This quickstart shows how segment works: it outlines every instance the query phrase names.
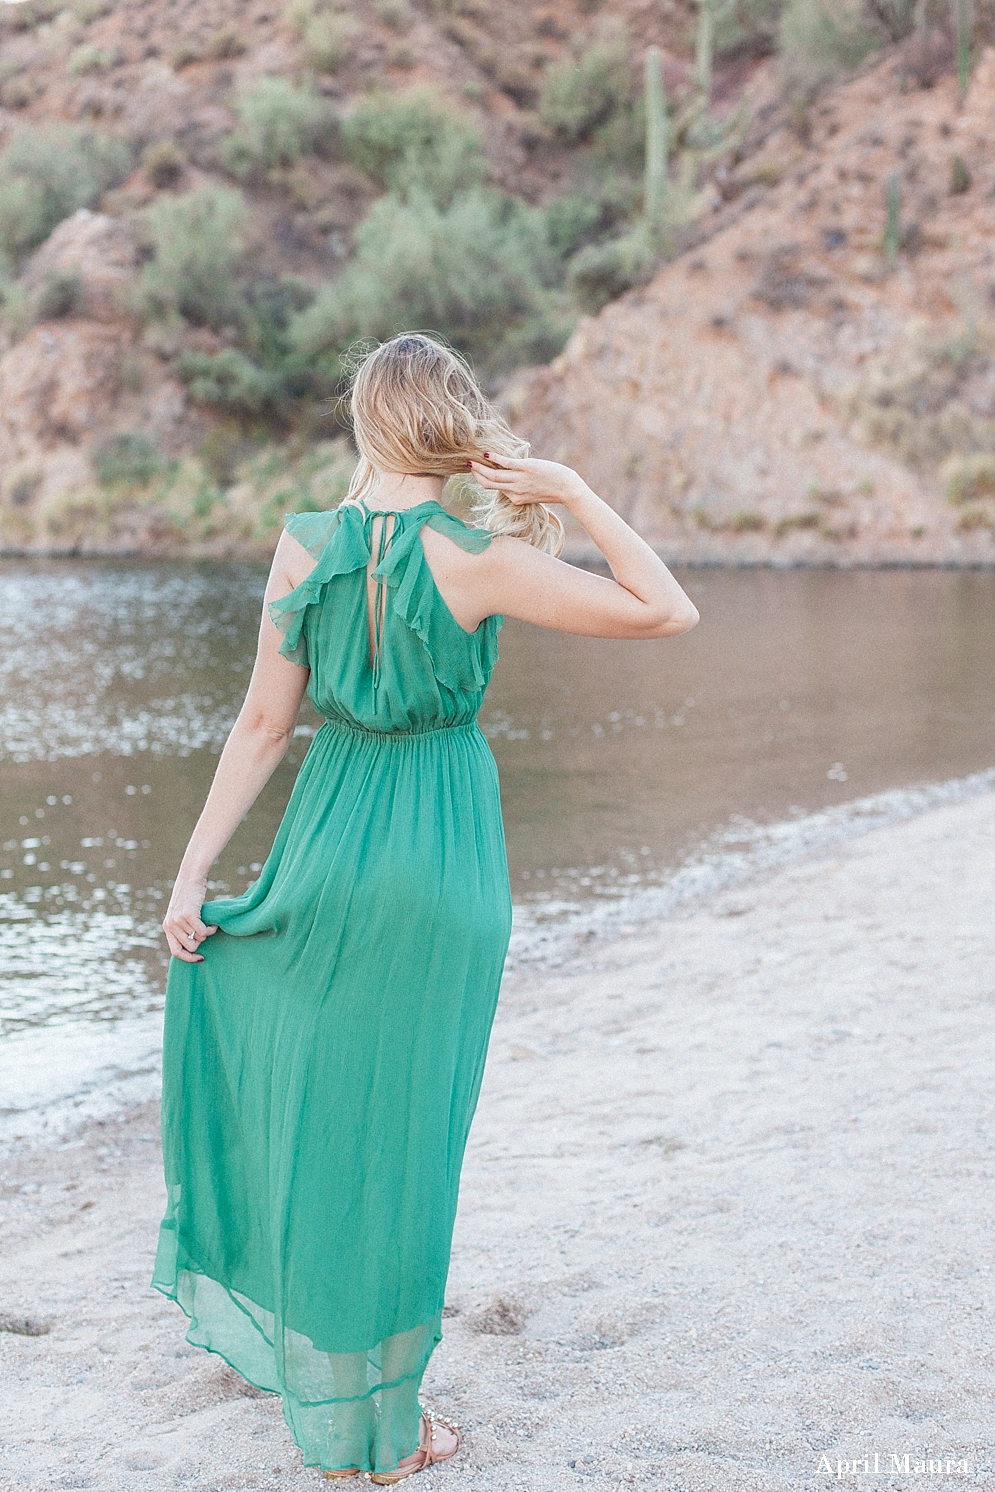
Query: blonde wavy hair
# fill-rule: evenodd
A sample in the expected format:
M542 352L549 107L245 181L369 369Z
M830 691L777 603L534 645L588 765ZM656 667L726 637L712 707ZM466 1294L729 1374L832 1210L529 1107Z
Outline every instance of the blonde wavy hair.
M562 549L564 533L559 517L543 504L515 505L504 493L485 490L468 474L467 461L529 455L529 443L516 437L484 395L467 363L455 352L424 333L406 333L357 354L348 398L359 457L344 503L358 503L374 493L380 472L463 478L464 487L470 492L475 525L493 533L517 537L556 556Z

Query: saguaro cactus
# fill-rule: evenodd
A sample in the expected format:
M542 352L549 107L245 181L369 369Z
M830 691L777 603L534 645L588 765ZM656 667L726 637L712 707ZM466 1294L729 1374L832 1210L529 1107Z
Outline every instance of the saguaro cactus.
M699 20L696 34L695 53L696 71L698 86L706 102L711 100L714 53L715 14L715 0L698 0Z
M734 0L696 0L699 16L695 42L695 73L699 91L706 107L710 104L712 91L716 27L732 11Z
M646 48L644 69L645 125L644 212L649 231L654 235L659 232L665 215L668 181L669 127L660 50L655 45Z
M901 245L901 228L900 224L901 206L901 178L896 170L888 175L886 186L886 222L882 240L882 247L890 265L894 267Z
M952 0L954 27L955 25L958 82L959 90L962 100L968 89L970 71L970 58L973 23L972 7L971 0Z

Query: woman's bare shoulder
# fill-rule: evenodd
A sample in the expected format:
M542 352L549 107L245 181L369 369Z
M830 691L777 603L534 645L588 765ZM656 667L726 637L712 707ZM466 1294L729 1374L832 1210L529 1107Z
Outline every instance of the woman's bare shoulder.
M274 556L271 572L271 583L279 584L287 591L294 589L303 582L316 566L317 561L300 540L285 528L281 533Z

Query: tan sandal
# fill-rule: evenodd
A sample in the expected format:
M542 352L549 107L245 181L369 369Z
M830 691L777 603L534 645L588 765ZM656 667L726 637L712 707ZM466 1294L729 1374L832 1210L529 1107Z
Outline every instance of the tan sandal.
M457 1453L460 1448L462 1440L459 1430L448 1421L434 1417L423 1411L421 1418L426 1424L428 1431L427 1443L417 1447L422 1457L421 1461L408 1467L400 1467L391 1471L370 1473L371 1482L381 1484L393 1484L434 1464L449 1459ZM435 1427L437 1423L445 1425L456 1437L456 1444L452 1450L444 1455L436 1454L432 1443L435 1437Z
M323 1473L324 1477L331 1479L333 1478L348 1477L359 1474L359 1468L354 1467L353 1468L326 1470Z

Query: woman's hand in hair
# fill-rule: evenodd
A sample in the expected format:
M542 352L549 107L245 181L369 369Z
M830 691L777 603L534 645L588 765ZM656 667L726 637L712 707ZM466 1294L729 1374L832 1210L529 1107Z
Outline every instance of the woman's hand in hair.
M471 461L470 466L476 480L484 489L501 492L517 505L537 503L570 505L571 501L583 496L588 490L587 485L575 471L561 463L533 458L500 457L489 458L484 462Z
M679 635L697 624L699 613L663 561L641 537L569 467L545 460L501 457L501 466L472 462L473 473L483 487L503 492L513 503L562 503L595 543L611 567L612 579L572 566L512 536L497 536L483 553L459 563L465 574L463 595L454 595L461 626L472 631L483 617L493 614L512 616L560 631L611 638L659 638Z

